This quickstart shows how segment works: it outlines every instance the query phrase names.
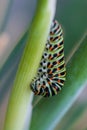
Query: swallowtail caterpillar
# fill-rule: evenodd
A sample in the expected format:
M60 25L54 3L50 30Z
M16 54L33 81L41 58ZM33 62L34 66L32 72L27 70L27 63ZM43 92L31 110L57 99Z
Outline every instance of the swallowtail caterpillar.
M63 36L63 32L60 24L59 24L55 19L52 23L50 31L45 48L40 63L36 77L32 80L31 85L30 83L31 88L35 95L40 95L46 97L50 97L58 94L58 90L59 92L64 84L66 73L65 63L64 54L64 49Z

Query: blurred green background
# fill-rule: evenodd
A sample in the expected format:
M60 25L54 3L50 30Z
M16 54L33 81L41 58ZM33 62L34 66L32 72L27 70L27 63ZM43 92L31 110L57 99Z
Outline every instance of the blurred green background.
M71 92L73 87L69 88L70 86L65 90L65 87L63 90L58 96L51 99L41 99L41 101L38 97L34 97L33 106L33 111L31 123L30 130L64 130L87 130L87 100L86 102L87 96L87 80L85 75L83 71L87 72L87 67L85 66L87 63L87 55L86 51L87 43L87 18L86 14L87 10L87 0L58 0L57 3L56 7L57 6L55 18L60 22L62 26L64 31L65 53L66 63L68 60L67 68L67 72L73 72L70 74L74 74L72 69L73 67L77 67L77 69L73 71L77 71L81 70L82 73L79 73L79 75L83 75L83 77L80 76L73 78L75 76L70 76L72 82L71 86L77 85L78 83L78 88L75 93L71 94L73 100L74 101L70 100L68 104L63 96L59 95L67 93L67 96L70 92L71 88ZM0 0L0 130L3 130L3 126L8 99L12 86L17 69L23 50L26 43L28 26L29 26L34 15L35 10L37 1L35 0L6 0ZM62 108L59 112L57 111L60 106L57 105L57 104L58 99ZM65 105L60 102L64 101L65 100ZM73 58L72 60L71 56L72 54ZM65 86L66 88L67 86L67 82ZM83 82L80 83L81 79ZM80 66L80 62L81 60L81 64ZM79 93L79 89L80 87L80 91ZM49 106L51 106L51 110L50 108ZM68 75L67 78L69 77ZM64 109L65 111L62 110Z

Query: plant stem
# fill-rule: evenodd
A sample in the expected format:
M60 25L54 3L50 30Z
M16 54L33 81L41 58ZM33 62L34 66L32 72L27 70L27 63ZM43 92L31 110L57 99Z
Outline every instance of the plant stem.
M11 94L9 101L8 106L4 128L4 130L23 130L26 120L27 115L31 117L31 109L32 93L30 89L29 85L32 79L35 75L41 58L42 53L44 49L46 41L49 31L52 20L54 16L55 10L56 0L38 0L38 3L35 16L33 20L32 24L30 28L29 35L26 46L24 50L23 57L22 55L21 61L19 65L15 80Z

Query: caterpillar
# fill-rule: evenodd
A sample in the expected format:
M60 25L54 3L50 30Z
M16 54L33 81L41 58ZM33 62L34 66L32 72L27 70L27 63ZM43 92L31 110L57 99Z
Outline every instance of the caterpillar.
M31 88L35 95L40 95L46 97L50 97L58 94L58 90L59 92L64 84L66 73L65 61L64 56L64 49L63 36L63 32L60 24L59 24L55 19L52 23L50 31L45 48L41 59L39 67L37 73L36 77L33 79L30 85Z

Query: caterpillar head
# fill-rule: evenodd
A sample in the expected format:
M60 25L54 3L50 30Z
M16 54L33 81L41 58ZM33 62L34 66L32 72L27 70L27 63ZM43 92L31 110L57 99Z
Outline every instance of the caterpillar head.
M45 84L45 81L42 85L39 80L38 78L37 80L31 83L30 86L35 95L40 95L45 97L49 97L50 95L49 96L49 91Z

